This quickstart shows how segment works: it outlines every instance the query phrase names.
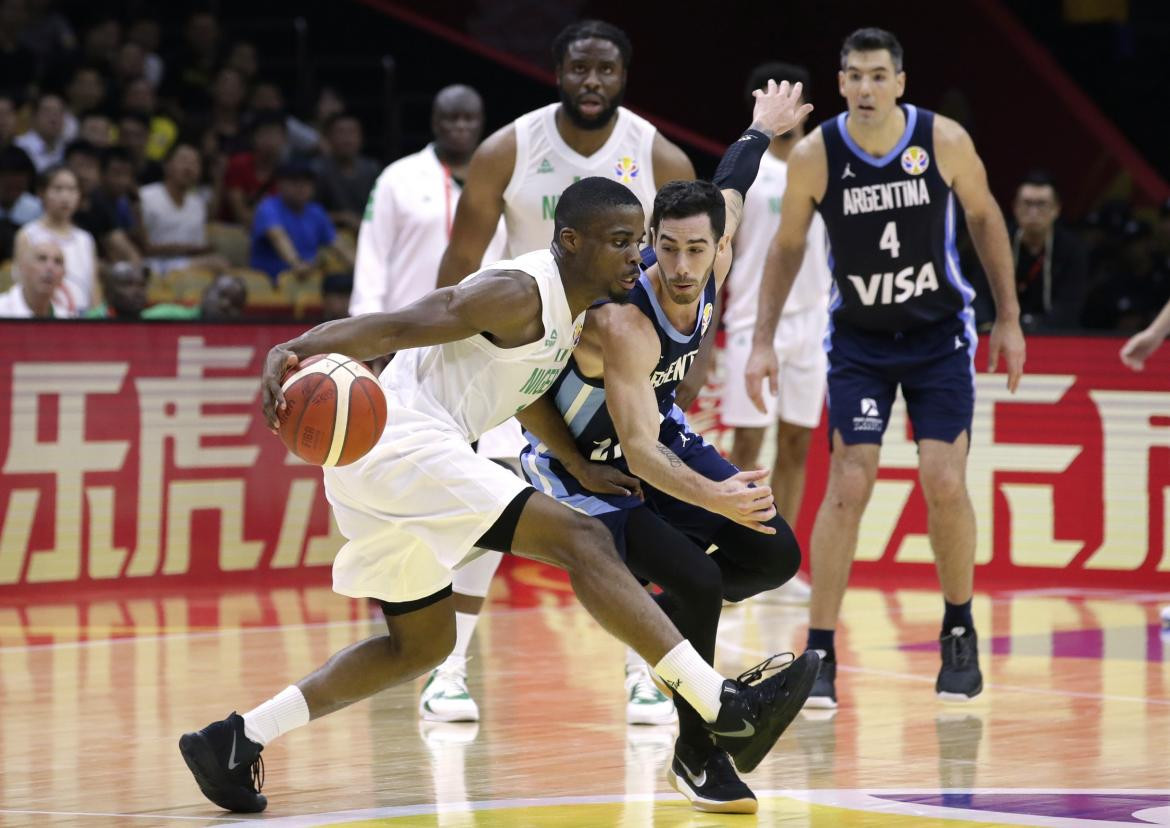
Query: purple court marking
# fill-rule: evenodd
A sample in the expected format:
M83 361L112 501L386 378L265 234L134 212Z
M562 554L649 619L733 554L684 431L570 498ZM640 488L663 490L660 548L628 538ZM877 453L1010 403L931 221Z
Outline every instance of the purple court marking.
M979 793L963 795L961 801L955 799L959 794L879 794L878 798L913 804L919 804L945 808L956 806L972 810L1044 817L1090 819L1147 825L1151 823L1133 817L1134 812L1152 808L1170 806L1170 796L1119 794L1072 794L1050 792L1013 794Z
M1159 662L1165 660L1170 646L1170 638L1163 637L1158 623L1143 627L1114 628L1110 632L1125 634L1132 638L1133 647L1118 647L1106 656L1104 649L1104 631L1099 629L1064 630L1045 635L996 636L990 639L980 639L980 649L986 652L989 646L992 655L1046 655L1055 658L1088 658L1099 659L1107 657L1114 659ZM903 651L936 651L939 645L936 640L901 645L897 648Z

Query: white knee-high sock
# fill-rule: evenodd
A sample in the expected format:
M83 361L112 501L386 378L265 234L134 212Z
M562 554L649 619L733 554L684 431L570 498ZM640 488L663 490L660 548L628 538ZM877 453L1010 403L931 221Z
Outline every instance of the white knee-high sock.
M305 698L297 686L291 685L275 696L243 715L246 737L264 746L284 733L309 723L310 715Z

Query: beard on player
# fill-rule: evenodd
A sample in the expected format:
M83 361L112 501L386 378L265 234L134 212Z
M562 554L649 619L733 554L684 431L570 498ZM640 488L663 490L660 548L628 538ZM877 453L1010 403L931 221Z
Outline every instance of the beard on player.
M603 94L595 92L583 92L573 97L561 86L560 91L560 97L563 110L571 123L577 128L585 130L595 130L604 128L609 122L624 99L625 84L612 99L607 99ZM599 101L602 105L602 109L595 115L587 116L580 110L579 105L583 100Z

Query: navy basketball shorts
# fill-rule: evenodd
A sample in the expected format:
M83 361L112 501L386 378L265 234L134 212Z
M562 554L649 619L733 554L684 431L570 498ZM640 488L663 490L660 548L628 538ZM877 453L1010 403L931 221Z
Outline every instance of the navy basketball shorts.
M601 494L586 490L552 458L536 454L529 446L521 454L521 464L526 476L535 488L576 509L599 519L608 528L623 559L626 555L625 526L629 511L644 504L634 496ZM715 448L689 429L682 414L675 408L670 417L661 426L660 441L667 446L693 471L711 480L722 481L738 473L739 469L727 461ZM643 482L642 488L646 505L675 528L687 535L706 548L715 536L728 522L727 518L678 499ZM618 468L629 474L623 462Z
M830 432L837 431L845 444L881 444L897 389L901 386L916 443L927 438L952 444L964 432L970 433L974 406L974 356L977 343L973 328L957 317L928 327L903 333L872 332L836 325L828 333L828 400Z

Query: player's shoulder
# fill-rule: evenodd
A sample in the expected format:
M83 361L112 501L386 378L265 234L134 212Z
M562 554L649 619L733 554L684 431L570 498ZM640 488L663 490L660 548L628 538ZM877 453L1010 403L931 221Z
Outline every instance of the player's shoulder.
M971 139L969 134L963 126L953 119L934 112L933 129L933 139L936 147L956 147L971 143Z
M587 321L605 338L631 342L643 340L657 344L657 337L649 319L638 306L631 302L607 302L589 309Z
M533 275L523 270L508 268L509 262L499 262L499 267L490 267L460 282L457 287L474 298L477 302L490 303L493 308L499 308L509 310L510 314L539 315L541 311L541 301L540 289L536 279Z

